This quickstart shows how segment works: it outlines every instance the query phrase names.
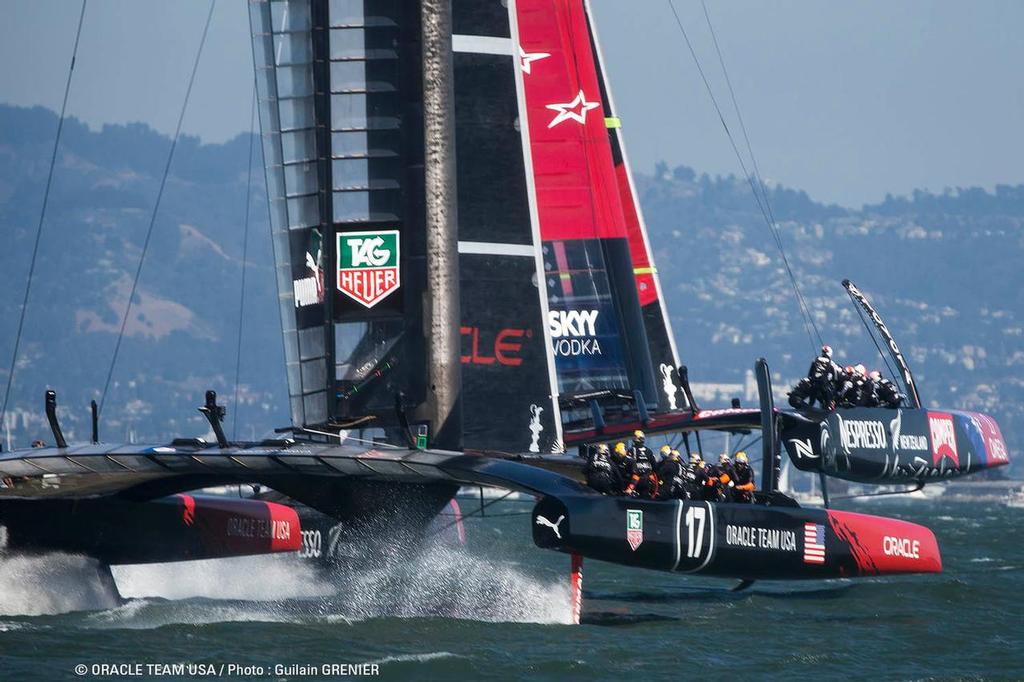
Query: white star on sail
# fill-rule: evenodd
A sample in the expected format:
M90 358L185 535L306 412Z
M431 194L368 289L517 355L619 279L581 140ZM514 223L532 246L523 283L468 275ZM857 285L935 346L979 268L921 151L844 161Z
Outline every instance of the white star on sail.
M586 101L583 91L581 89L573 102L547 105L545 107L559 113L548 125L549 129L559 124L568 119L574 120L582 125L585 125L587 111L599 107L599 103Z
M550 53L526 53L520 45L521 67L524 73L530 75L532 67L531 63L551 56Z

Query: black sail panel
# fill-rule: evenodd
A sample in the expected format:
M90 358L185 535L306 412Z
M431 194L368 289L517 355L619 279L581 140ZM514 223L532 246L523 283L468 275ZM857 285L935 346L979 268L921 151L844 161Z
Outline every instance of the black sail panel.
M538 272L541 263L536 245L536 225L532 216L517 84L518 58L511 38L509 11L497 1L457 2L453 6L456 134L460 268L464 442L466 449L485 450L547 452L561 448L560 422L549 349L545 341L545 305Z

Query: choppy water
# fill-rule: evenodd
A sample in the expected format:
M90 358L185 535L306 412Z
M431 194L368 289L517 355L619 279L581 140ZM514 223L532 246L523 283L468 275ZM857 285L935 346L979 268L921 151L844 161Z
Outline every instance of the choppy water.
M729 593L730 583L624 569L596 562L585 564L583 626L568 626L568 557L533 548L526 515L467 520L467 548L436 547L396 572L379 571L332 580L283 556L119 569L114 573L127 602L119 605L104 592L87 561L72 556L0 560L0 679L138 679L121 675L76 677L75 666L111 663L191 663L263 666L263 679L316 679L300 673L275 674L274 665L376 662L382 679L434 679L629 680L705 678L844 679L1024 679L1024 510L993 502L941 501L889 501L845 507L924 523L936 532L943 554L945 573L935 576L804 583L760 583L744 593ZM529 504L511 503L487 510L526 511Z

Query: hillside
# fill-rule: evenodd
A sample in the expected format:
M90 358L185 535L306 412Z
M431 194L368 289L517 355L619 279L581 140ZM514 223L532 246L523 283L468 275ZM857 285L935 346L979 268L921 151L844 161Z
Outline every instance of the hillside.
M1024 434L1024 384L1019 373L1024 360L1024 303L1016 268L1024 250L1024 186L998 187L994 193L972 188L894 198L856 210L817 203L801 191L774 186L769 192L787 252L822 334L843 361L882 365L839 281L848 276L873 299L907 353L926 404L984 410L999 418L1012 450ZM206 432L196 408L208 387L229 397L233 390L249 135L221 145L203 145L189 137L180 141L103 420L105 437L147 439ZM73 119L67 121L53 186L12 403L19 418L12 435L19 445L42 432L42 392L49 386L59 391L68 431L81 438L87 431L87 403L103 385L123 307L140 251L170 140L143 125L109 126L95 133ZM659 166L652 175L638 174L637 182L680 350L696 382L740 382L756 356L766 356L780 379L789 380L805 371L813 351L776 249L744 179L701 176L690 168ZM0 292L0 380L4 382L56 124L53 112L0 106ZM258 436L287 422L282 357L260 157L257 148L252 191L248 280L242 349L240 437Z

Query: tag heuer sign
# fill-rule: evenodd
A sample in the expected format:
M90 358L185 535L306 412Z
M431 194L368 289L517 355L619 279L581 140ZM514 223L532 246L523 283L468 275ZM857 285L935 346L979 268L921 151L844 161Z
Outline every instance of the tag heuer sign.
M626 530L627 540L632 550L636 551L643 541L643 510L637 510L627 509Z
M399 248L399 232L395 230L347 232L337 233L337 286L340 291L368 308L372 307L400 287Z

